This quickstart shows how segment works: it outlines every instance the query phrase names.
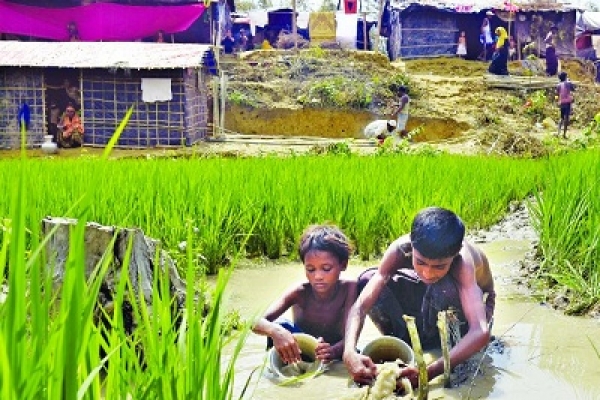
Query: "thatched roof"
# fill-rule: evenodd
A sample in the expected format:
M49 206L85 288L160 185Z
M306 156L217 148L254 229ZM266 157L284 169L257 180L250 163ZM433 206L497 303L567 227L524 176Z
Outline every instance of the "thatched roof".
M203 65L203 58L210 48L210 45L163 43L124 42L36 42L0 41L0 66L45 67L72 68L111 68L115 67L133 69L181 69L191 67L199 67Z

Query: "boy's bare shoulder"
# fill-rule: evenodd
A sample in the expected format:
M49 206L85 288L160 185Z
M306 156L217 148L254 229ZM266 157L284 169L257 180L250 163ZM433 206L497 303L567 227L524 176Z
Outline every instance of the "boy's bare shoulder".
M343 279L339 279L340 285L345 288L351 288L357 286L357 279L349 279L345 278Z

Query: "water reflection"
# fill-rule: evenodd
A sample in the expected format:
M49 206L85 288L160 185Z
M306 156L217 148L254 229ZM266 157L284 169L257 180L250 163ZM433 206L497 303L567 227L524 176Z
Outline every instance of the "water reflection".
M599 321L565 316L522 295L523 291L515 286L513 277L517 274L517 266L529 248L527 241L501 241L482 246L490 258L498 293L493 333L504 345L503 351L493 348L483 357L479 373L456 388L444 389L437 378L431 385L431 399L600 399L600 361L590 341L600 350ZM303 267L298 263L268 263L262 265L242 266L234 273L228 288L228 306L240 310L243 317L248 318L259 314L288 287L304 279ZM249 390L253 399L262 400L301 399L306 400L343 399L355 393L342 362L333 365L326 374L292 387L280 387L266 372L259 378L255 373ZM239 394L252 371L264 363L266 338L251 333L236 364L235 393ZM358 344L360 348L377 336L378 332L368 319ZM367 267L353 264L344 274L348 277L355 277ZM431 352L425 356L430 360L440 355Z

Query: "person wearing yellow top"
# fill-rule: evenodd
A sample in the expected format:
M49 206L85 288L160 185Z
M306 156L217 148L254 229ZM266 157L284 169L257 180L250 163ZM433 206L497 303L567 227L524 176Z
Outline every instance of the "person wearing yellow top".
M266 50L268 50L273 49L273 48L269 41L265 38L262 43L261 45L261 49Z

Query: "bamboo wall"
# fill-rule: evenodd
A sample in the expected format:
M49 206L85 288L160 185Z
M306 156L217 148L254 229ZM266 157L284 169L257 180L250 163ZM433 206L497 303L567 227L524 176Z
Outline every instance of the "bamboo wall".
M15 69L1 68L0 73L0 148L18 148L20 144L20 133L18 121L19 109L24 104L29 105L30 115L30 122L26 140L28 146L33 146L41 143L46 130L45 123L45 115L43 81L42 71L38 69Z

